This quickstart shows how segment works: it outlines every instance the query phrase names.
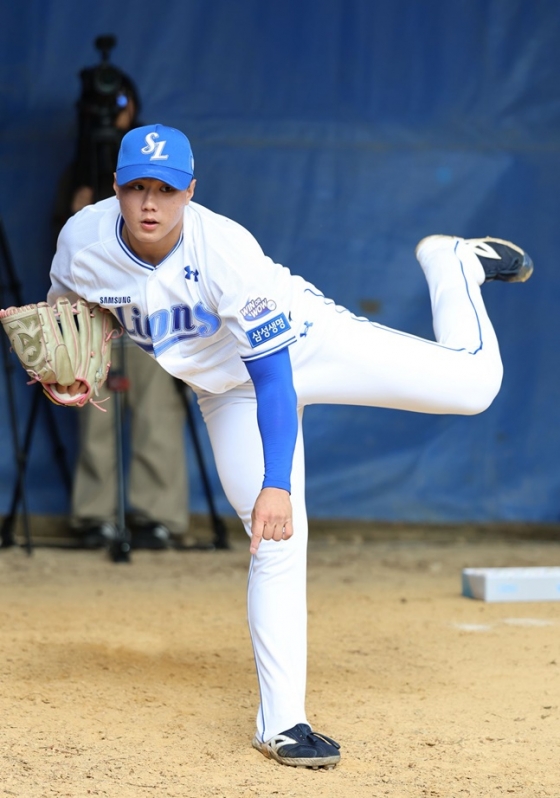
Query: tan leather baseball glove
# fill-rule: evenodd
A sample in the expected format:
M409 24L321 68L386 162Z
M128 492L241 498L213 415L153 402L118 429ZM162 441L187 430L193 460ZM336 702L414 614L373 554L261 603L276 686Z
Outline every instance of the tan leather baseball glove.
M40 382L46 395L57 404L67 406L82 406L89 401L94 401L100 387L105 382L110 365L112 339L123 333L112 313L96 305L90 305L83 300L78 300L74 306L67 298L60 298L52 308L45 302L0 310L0 320L9 339L13 350L32 381ZM54 386L70 386L77 381L83 383L83 391L74 396L58 392Z

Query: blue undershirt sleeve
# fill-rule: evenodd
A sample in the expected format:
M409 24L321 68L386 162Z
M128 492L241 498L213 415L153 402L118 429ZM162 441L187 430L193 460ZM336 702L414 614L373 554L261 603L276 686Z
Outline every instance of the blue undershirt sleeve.
M290 491L291 487L290 480L294 450L298 431L297 399L294 387L289 349L285 347L279 351L255 360L245 362L254 385L257 402L257 419L263 445L265 468L263 487L275 487Z

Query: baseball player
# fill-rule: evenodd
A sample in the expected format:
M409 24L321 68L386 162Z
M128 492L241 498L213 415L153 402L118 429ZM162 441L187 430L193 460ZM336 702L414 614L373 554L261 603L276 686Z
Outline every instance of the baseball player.
M159 124L135 128L122 139L115 179L115 196L86 208L68 221L61 233L52 266L49 305L63 296L109 307L134 342L195 391L209 433L222 486L251 538L248 586L248 616L260 692L254 747L270 758L290 766L333 767L341 758L337 742L312 730L306 718L306 561L307 523L304 492L303 408L314 403L354 404L442 414L475 414L487 409L501 387L502 367L497 340L483 303L480 286L487 280L525 281L534 269L528 255L512 243L492 238L468 240L446 235L427 236L415 251L429 286L436 341L426 340L361 319L326 297L313 285L267 257L248 230L192 201L195 188L193 155L188 139L179 131ZM57 391L78 394L84 388L77 382Z

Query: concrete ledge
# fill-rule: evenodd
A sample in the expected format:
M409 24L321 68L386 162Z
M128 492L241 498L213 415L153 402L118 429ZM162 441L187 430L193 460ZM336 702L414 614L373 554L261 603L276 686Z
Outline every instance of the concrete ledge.
M369 541L418 541L422 540L437 542L477 541L507 539L554 541L560 541L560 523L497 522L449 524L393 522L383 521L364 521L349 519L330 520L310 519L310 537L317 535L332 535L341 540L363 539Z

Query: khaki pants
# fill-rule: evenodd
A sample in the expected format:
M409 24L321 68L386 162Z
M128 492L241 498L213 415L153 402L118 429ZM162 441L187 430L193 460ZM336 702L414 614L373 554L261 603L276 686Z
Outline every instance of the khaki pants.
M173 534L181 535L187 531L189 521L188 504L188 481L184 441L185 429L185 409L173 380L153 359L136 345L115 343L113 361L116 365L124 352L125 372L130 382L129 390L123 396L123 403L130 415L130 461L128 471L127 509L140 514L150 521L158 521L166 525ZM84 519L106 520L115 523L117 518L117 486L114 408L115 396L103 386L99 399L110 398L101 406L108 412L102 412L90 403L79 410L80 426L80 448L75 472L72 500L72 523L77 525Z

